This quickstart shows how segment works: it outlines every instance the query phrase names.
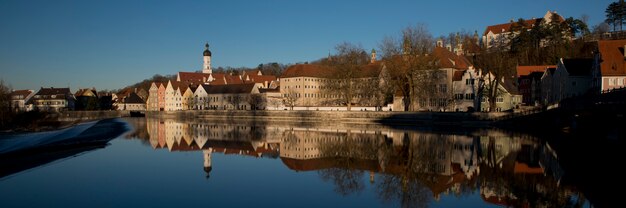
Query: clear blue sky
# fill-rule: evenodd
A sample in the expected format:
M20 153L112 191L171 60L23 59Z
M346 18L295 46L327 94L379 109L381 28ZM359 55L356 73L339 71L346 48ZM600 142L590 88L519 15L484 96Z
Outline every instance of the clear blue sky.
M38 89L42 87L71 87L73 92L80 88L117 89L137 82L157 74L174 74L179 71L194 71L200 69L204 43L208 40L213 56L213 66L253 67L266 62L292 63L310 61L326 56L339 43L346 41L360 44L367 49L376 48L383 37L398 34L405 27L419 23L426 23L433 35L438 36L462 30L483 32L486 26L506 22L511 19L541 17L549 10L555 10L562 16L580 18L582 14L588 15L590 27L599 23L604 19L604 11L611 0L538 0L508 1L482 0L466 1L407 0L375 1L327 0L305 1L288 0L242 1L238 0L224 1L193 0L171 1L152 0L148 1L128 0L120 1L62 0L56 1L0 0L0 78L16 89Z

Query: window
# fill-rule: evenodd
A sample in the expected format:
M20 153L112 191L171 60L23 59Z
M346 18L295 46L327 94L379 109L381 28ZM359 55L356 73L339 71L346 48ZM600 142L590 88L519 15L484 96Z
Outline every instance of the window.
M501 103L505 101L504 100L503 97L497 97L496 100L497 103Z
M438 87L440 88L440 92L442 93L446 93L447 91L447 85L446 84L442 84Z
M474 85L474 79L473 79L469 78L471 79L466 79L466 85Z
M619 79L618 77L618 81L617 85L621 86L624 85L624 79Z

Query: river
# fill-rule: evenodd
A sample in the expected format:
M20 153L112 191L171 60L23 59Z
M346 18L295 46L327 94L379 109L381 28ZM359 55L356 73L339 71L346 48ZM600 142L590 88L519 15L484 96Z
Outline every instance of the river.
M566 157L577 159L573 151L564 151L565 158L559 153L564 141L521 133L492 129L432 128L402 127L366 124L300 122L266 122L250 120L230 120L226 121L147 118L124 118L132 129L103 147L90 148L67 152L33 164L25 164L28 168L0 178L0 201L3 207L187 207L195 206L238 207L495 207L503 206L524 207L604 206L612 203L602 190L591 184L603 179L588 178L585 174L567 172L583 170ZM7 160L18 160L18 158L3 158Z

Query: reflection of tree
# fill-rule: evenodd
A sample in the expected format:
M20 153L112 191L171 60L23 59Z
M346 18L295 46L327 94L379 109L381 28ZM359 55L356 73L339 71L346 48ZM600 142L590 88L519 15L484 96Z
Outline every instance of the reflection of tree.
M318 172L322 180L327 181L332 181L335 185L335 192L345 196L350 194L362 192L364 188L364 181L363 177L365 172L361 170L352 169L338 168L328 168L330 169L325 169Z
M383 174L377 185L378 196L382 201L387 203L396 201L400 202L401 207L428 207L428 206L432 199L430 189L415 178L402 177L397 175L387 174Z

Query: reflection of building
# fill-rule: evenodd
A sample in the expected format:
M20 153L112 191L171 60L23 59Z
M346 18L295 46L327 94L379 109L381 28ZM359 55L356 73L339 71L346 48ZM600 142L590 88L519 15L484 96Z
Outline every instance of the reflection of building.
M285 130L280 147L280 153L281 159L286 166L293 170L302 171L322 170L332 168L354 169L401 176L407 174L407 168L411 171L411 178L415 175L426 176L421 181L428 186L435 196L451 189L458 183L475 177L478 173L478 140L471 137L461 136L440 136L436 134L426 134L417 132L405 133L390 131L385 132L320 129L295 129ZM370 180L374 181L374 176L370 176Z
M550 147L543 145L533 138L516 138L503 132L490 131L484 132L472 132L470 136L390 129L382 128L372 132L369 127L344 128L332 126L299 128L290 125L272 124L267 126L252 122L226 123L201 121L181 122L176 120L147 118L146 125L150 143L156 149L166 148L170 151L202 151L203 169L207 176L214 173L212 164L219 166L220 162L211 154L218 153L263 158L280 158L282 163L290 169L297 171L319 171L321 177L325 177L340 186L343 181L362 183L368 180L377 187L390 185L380 183L396 183L392 188L402 194L415 194L402 192L404 187L417 186L425 191L428 197L437 199L441 196L448 194L460 196L475 192L476 188L480 187L479 193L486 203L491 203L512 206L539 204L550 204L542 202L529 202L535 194L542 199L553 197L550 192L558 191L558 197L568 196L571 190L559 182L563 174L558 164L558 159Z

